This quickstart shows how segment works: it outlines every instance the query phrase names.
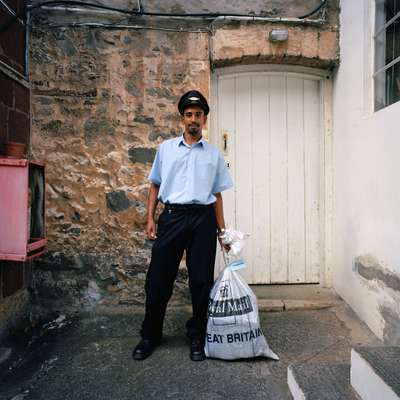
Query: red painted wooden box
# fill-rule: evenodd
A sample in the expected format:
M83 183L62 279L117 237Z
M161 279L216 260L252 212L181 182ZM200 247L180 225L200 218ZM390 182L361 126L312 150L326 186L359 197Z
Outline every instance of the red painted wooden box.
M24 159L16 159L8 157L0 157L0 260L26 261L44 253L47 248L47 242L45 222L45 168L43 164L35 161Z

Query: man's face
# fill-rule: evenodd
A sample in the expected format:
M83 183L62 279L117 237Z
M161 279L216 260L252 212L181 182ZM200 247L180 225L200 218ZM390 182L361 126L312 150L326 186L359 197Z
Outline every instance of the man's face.
M185 132L191 135L196 136L201 134L203 127L207 120L207 117L201 107L196 106L192 106L194 107L189 107L184 110L184 114L180 117L185 127Z

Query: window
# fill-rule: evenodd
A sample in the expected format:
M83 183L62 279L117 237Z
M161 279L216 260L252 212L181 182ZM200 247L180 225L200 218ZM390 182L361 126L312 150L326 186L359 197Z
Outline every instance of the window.
M376 111L396 102L400 100L400 0L376 0L375 29L374 41L375 47L374 87L375 89L375 109Z

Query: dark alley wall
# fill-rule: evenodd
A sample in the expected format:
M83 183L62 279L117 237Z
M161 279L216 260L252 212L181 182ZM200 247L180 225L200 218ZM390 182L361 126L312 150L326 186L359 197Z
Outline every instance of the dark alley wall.
M18 81L12 78L4 72L0 71L0 85L1 89L0 94L0 153L3 149L4 143L9 140L24 143L29 146L30 136L30 116L29 89L26 84L23 83L22 79Z
M25 143L28 147L30 143L30 94L28 78L26 74L26 59L25 55L26 43L26 30L24 24L24 17L20 20L15 21L4 31L0 33L0 158L3 153L5 142L10 141ZM0 339L7 333L8 329L19 324L20 320L27 317L29 305L29 297L28 288L31 283L31 263L5 261L0 259ZM26 1L8 0L6 3L12 12L18 13L27 5ZM10 20L12 14L2 5L0 9L0 26ZM0 220L0 230L2 228Z

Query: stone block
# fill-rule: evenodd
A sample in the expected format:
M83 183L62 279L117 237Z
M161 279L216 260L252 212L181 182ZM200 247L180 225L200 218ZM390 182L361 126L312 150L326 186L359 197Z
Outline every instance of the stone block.
M131 206L131 202L130 201L127 197L124 191L118 190L120 191L109 192L111 193L106 193L106 199L107 207L111 210L116 212L120 212L125 210L129 208Z
M160 87L151 87L146 89L146 94L152 97L160 98L164 98L170 100L175 100L175 95L174 97L172 93L168 88Z
M303 31L302 37L301 56L307 58L316 58L318 55L318 32L315 30L307 29Z
M50 131L56 133L61 129L63 124L61 120L52 120L42 126L42 129L48 131Z
M284 303L282 300L270 299L258 299L258 308L260 312L282 311L284 311Z
M72 57L77 54L77 51L75 47L73 42L67 38L66 39L58 42L59 49L63 51L64 55L68 57Z
M115 131L114 121L104 117L97 118L93 117L92 117L85 121L84 128L86 135L95 136L99 134L113 134Z
M149 137L148 137L150 141L154 142L158 140L158 138L162 138L163 140L168 139L174 137L178 136L177 135L176 131L172 130L170 132L154 131L150 132Z
M197 75L204 72L208 72L208 70L206 62L202 61L190 61L189 64L189 73L192 75Z
M271 49L271 53L270 55L274 58L282 58L286 56L288 52L288 42L278 43L280 42L276 43L271 43L270 47Z
M304 310L310 310L328 308L333 306L337 303L334 301L329 301L309 300L283 300L285 310L287 311Z
M141 95L141 91L139 89L133 82L129 81L127 83L126 81L125 87L126 91L133 96L138 97Z
M301 29L289 29L289 35L287 48L286 53L289 56L299 56L301 55L302 47L303 34Z
M129 159L134 163L152 163L155 157L156 153L156 149L152 148L147 148L133 147L135 148L130 148L128 152Z
M208 42L209 42L207 33L203 33L203 34L194 35L193 40L188 40L187 43L187 50L186 48L187 54L193 55L192 60L203 60L201 61L207 60L209 56L208 53Z
M139 115L134 118L135 123L136 122L141 123L149 125L154 125L155 121L153 117L143 115Z
M243 34L239 31L234 31L227 29L217 29L214 38L214 60L220 60L232 58L238 58L242 57L245 53L244 48L240 44L243 40ZM247 51L251 51L249 48ZM249 47L254 45L249 45Z
M338 45L337 32L333 31L323 31L319 33L318 50L318 57L323 60L332 59L338 59Z

